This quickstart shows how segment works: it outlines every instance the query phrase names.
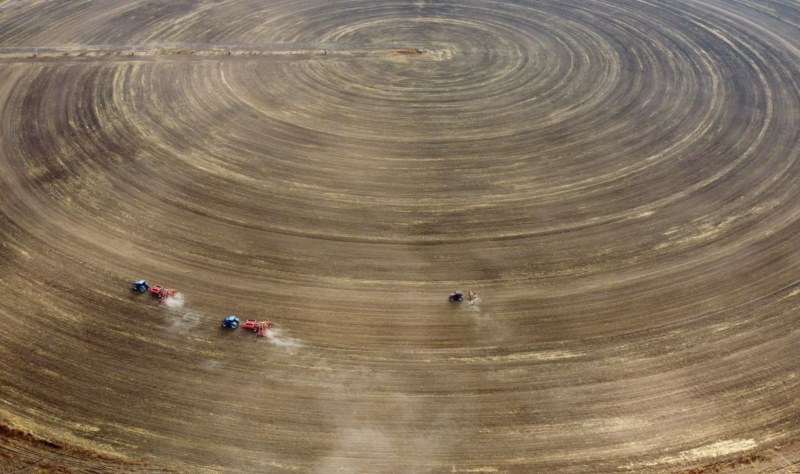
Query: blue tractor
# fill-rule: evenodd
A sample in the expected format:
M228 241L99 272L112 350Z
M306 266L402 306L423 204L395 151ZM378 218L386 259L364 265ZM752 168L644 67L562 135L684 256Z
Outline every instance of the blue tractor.
M150 288L149 284L143 279L134 282L132 287L133 291L135 291L141 293L146 293Z
M223 319L222 323L222 327L225 328L235 329L239 327L240 323L240 320L234 315L230 315Z

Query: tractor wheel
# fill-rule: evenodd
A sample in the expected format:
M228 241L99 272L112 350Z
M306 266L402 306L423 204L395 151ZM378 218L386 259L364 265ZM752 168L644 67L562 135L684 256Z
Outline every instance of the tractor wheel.
M231 323L230 327L233 329L237 329L238 327L238 323L234 322L232 323Z

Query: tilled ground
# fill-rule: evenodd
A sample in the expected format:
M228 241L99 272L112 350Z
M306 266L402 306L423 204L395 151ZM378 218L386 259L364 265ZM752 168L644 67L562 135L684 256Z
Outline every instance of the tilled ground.
M800 186L800 5L789 1L417 1L5 1L0 2L0 315L0 470L295 472L796 472L798 468L800 361ZM179 297L163 306L128 289L138 277L179 289ZM218 327L228 313L276 323L267 338ZM478 299L451 305L446 296L456 288L477 291Z

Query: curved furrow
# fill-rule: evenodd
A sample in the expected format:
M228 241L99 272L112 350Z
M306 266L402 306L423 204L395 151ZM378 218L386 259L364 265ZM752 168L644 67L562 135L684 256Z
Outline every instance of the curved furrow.
M739 467L744 472L774 471L799 458L800 418L797 336L800 329L800 193L796 184L800 171L800 9L794 2L769 0L479 2L362 0L58 2L0 0L0 361L0 424L6 426L0 469L93 468L87 453L98 453L97 469L152 472L152 464L187 472L666 472ZM227 314L275 322L266 338L218 327ZM143 278L181 291L168 305L129 291L131 281ZM478 291L477 299L450 304L445 297L456 288Z

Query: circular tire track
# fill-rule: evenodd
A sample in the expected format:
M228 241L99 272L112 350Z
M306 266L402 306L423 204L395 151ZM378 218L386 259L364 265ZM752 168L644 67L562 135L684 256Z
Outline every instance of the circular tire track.
M660 472L694 468L741 457L765 463L772 449L798 439L798 248L800 116L799 8L791 2L360 2L176 2L151 2L0 2L0 45L7 47L192 44L267 45L329 50L328 55L83 57L2 59L0 74L0 348L0 421L60 443L183 469L326 472ZM183 309L160 308L127 293L129 281L140 276L178 288L187 296ZM219 333L218 321L231 312L276 321L277 337L256 344L246 333ZM443 297L456 286L479 291L477 304L449 305Z

